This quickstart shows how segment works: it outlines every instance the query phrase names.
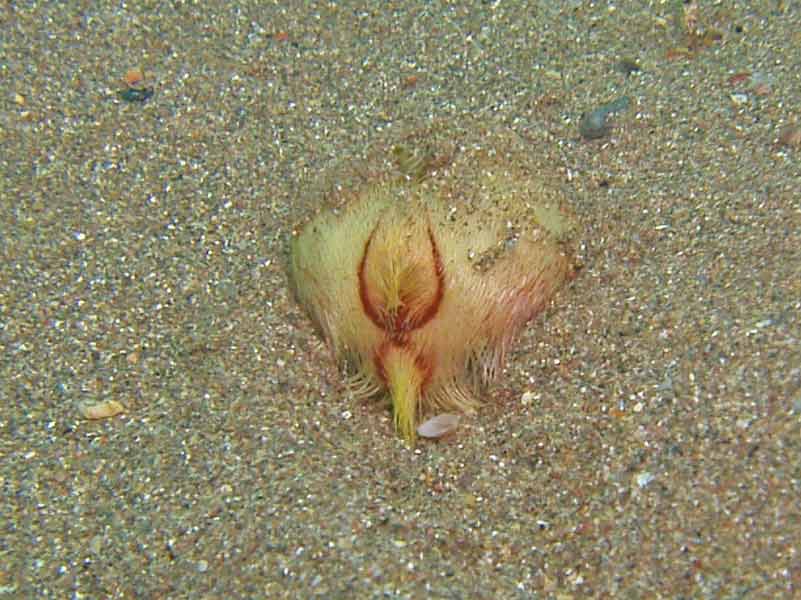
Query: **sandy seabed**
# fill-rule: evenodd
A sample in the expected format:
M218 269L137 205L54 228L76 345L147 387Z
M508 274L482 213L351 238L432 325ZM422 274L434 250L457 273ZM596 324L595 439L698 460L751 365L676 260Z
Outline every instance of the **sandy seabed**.
M58 598L788 598L801 593L801 207L798 140L785 132L801 119L801 7L790 2L702 3L694 39L684 30L681 2L619 3L560 2L388 3L149 3L79 3L6 3L0 8L3 96L0 118L0 427L0 597ZM470 120L515 132L563 184L583 229L580 274L526 330L480 410L447 439L409 449L396 437L386 405L354 400L343 387L340 372L286 288L286 249L293 227L318 208L320 188L345 164L359 164L371 144L431 125ZM581 116L624 95L630 100L598 140L581 139ZM114 401L124 410L107 419L85 419L85 408ZM120 95L137 68L153 95Z

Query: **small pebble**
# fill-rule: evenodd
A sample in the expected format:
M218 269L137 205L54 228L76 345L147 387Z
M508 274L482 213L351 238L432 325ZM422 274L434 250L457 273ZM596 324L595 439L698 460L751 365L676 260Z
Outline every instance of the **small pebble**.
M579 123L579 129L581 136L585 139L598 139L606 136L609 132L609 126L607 122L607 117L612 114L620 112L628 108L630 101L627 96L623 96L611 102L606 104L584 115Z
M641 68L639 64L634 59L628 58L622 58L616 65L616 69L627 76L631 75L633 73L640 72Z
M118 92L121 99L127 102L131 102L144 103L153 96L154 92L153 87L139 88L130 87Z
M83 417L87 419L94 420L112 417L123 412L124 408L122 404L115 400L106 401L92 404L86 402L79 404L79 410Z
M780 131L778 139L779 143L786 146L795 147L801 147L801 126L797 125L787 125Z
M127 86L131 88L136 88L141 86L144 80L144 75L143 71L139 68L132 68L127 71L125 75L124 80Z
M737 93L731 94L730 98L731 98L732 102L737 106L741 106L747 104L748 100L748 95L744 93L739 92Z

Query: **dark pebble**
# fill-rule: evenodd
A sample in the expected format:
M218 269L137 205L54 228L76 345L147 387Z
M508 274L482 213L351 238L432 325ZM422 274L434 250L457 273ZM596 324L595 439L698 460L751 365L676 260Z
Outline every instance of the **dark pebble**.
M153 96L154 92L153 87L139 88L130 87L119 92L119 95L122 100L128 102L133 102L144 103Z

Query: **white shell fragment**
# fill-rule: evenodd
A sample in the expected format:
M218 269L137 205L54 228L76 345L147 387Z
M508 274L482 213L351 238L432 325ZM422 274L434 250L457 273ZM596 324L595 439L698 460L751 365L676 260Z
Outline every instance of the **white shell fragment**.
M639 488L645 488L655 479L654 475L647 471L643 471L635 476L636 482Z
M418 426L417 431L418 435L425 438L439 438L453 431L458 425L460 419L460 415L445 413L433 417L427 420Z
M92 404L85 401L79 405L79 409L82 416L87 419L94 420L108 418L118 415L124 411L124 406L119 402L115 400L110 400Z

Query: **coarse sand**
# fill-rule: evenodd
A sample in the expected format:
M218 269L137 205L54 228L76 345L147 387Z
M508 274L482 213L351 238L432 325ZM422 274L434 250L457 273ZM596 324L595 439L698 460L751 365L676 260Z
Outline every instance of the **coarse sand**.
M0 598L791 598L801 593L801 148L793 129L801 120L801 5L796 2L523 2L5 2L0 9L0 253ZM582 228L579 275L523 333L478 413L462 420L456 433L409 451L395 434L387 404L353 399L339 369L287 288L286 253L293 228L316 210L344 164L355 170L374 144L437 123L472 123L513 132L563 185ZM581 138L581 116L626 96L626 108L609 115L596 139Z

